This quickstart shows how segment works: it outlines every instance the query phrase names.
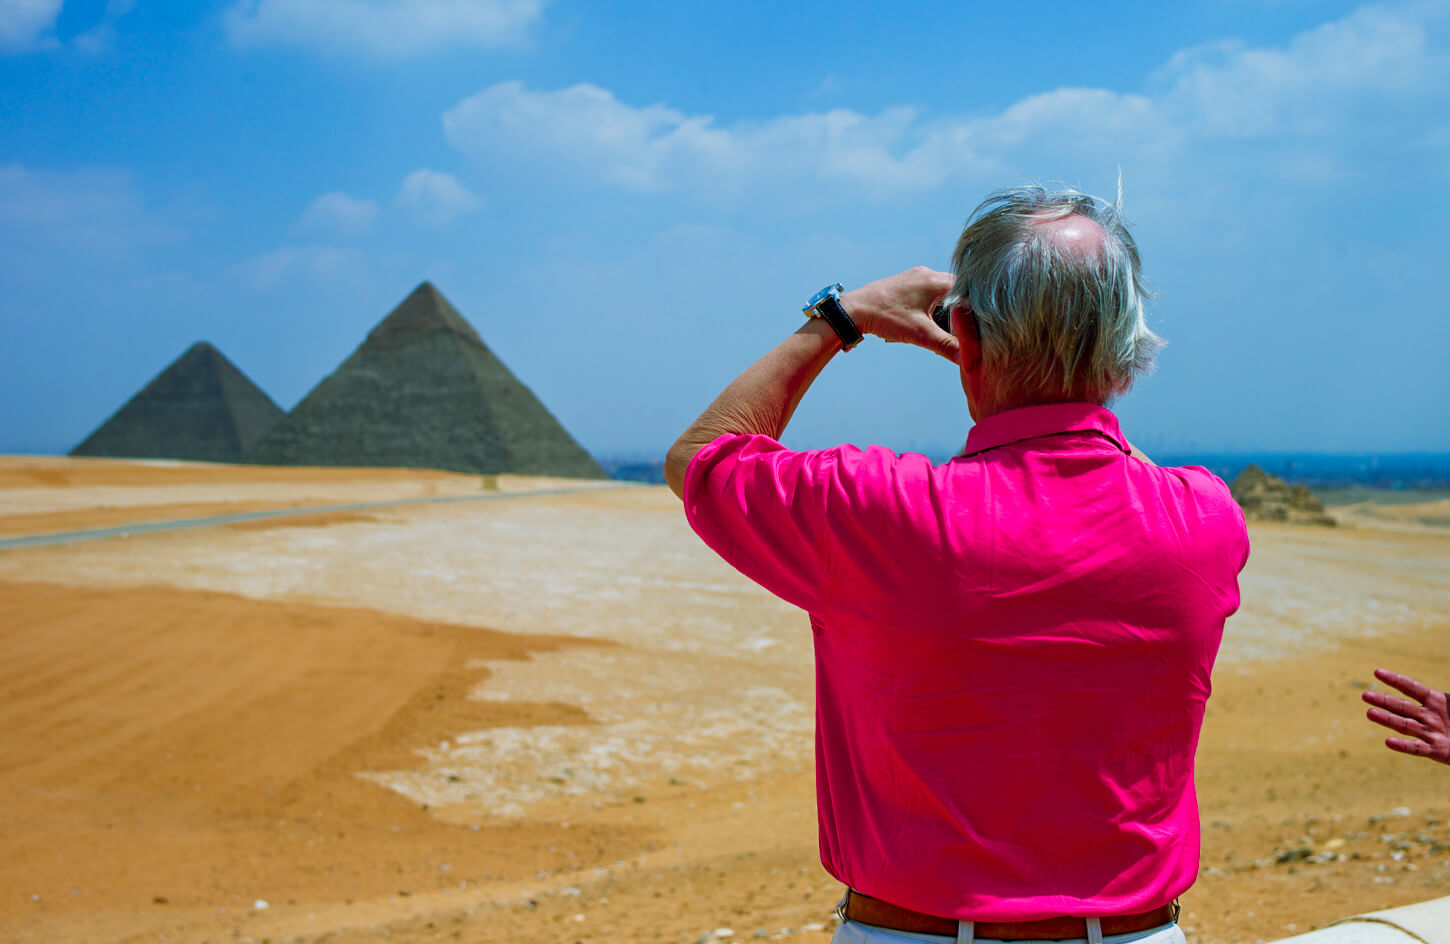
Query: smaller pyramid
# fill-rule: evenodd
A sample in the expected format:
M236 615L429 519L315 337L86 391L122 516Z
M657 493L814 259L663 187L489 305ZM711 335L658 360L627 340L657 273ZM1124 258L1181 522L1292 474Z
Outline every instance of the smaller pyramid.
M1231 494L1244 511L1246 518L1254 520L1327 526L1336 526L1336 520L1327 513L1322 503L1302 484L1291 486L1278 477L1268 474L1255 464L1249 464L1230 485Z
M285 415L281 409L214 346L204 341L195 343L153 379L71 452L74 456L181 459L216 462L242 462L248 449Z
M606 473L535 396L486 345L472 326L431 283L424 281L376 326L350 357L320 383L250 450L247 461L264 465L385 466L429 468L471 473L606 478Z

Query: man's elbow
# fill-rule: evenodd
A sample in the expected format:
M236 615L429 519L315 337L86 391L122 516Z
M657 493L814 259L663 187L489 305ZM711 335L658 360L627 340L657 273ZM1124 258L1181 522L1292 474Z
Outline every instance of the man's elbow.
M668 450L664 465L664 475L667 485L676 496L683 499L685 476L690 462L701 447L685 441L683 437Z

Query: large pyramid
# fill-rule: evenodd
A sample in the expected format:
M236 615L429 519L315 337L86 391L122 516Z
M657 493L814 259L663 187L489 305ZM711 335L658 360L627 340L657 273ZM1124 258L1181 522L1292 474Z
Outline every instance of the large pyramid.
M408 466L490 474L503 473L602 478L607 474L483 342L477 333L431 283L423 282L370 332L365 341L339 368L321 382L248 453L248 461L266 464L352 466Z
M283 411L215 347L205 341L196 343L162 371L72 451L72 455L135 458L168 458L220 462L241 462L248 448L283 417Z

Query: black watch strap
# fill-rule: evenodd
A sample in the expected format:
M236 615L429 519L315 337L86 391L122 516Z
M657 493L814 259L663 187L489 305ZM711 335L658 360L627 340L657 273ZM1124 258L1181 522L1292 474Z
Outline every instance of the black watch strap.
M863 338L863 334L840 303L839 294L840 286L835 286L836 291L824 290L810 307L805 310L807 314L820 317L828 323L839 337L844 351L849 351L859 344Z

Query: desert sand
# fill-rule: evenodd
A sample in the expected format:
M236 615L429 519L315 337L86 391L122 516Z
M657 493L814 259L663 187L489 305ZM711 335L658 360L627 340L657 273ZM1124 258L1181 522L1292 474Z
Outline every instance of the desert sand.
M299 508L298 516L0 552L0 941L557 942L828 939L840 886L819 867L815 842L810 634L803 614L760 591L702 547L665 489L519 479L394 470L280 469L15 457L0 460L0 538L262 509ZM1275 940L1351 914L1450 894L1450 769L1388 752L1358 699L1380 664L1450 686L1450 535L1443 496L1381 509L1371 499L1343 508L1338 529L1251 525L1254 553L1242 582L1245 604L1226 631L1197 766L1204 835L1201 879L1185 897L1184 927L1194 944ZM319 513L306 508L448 496L482 499Z

